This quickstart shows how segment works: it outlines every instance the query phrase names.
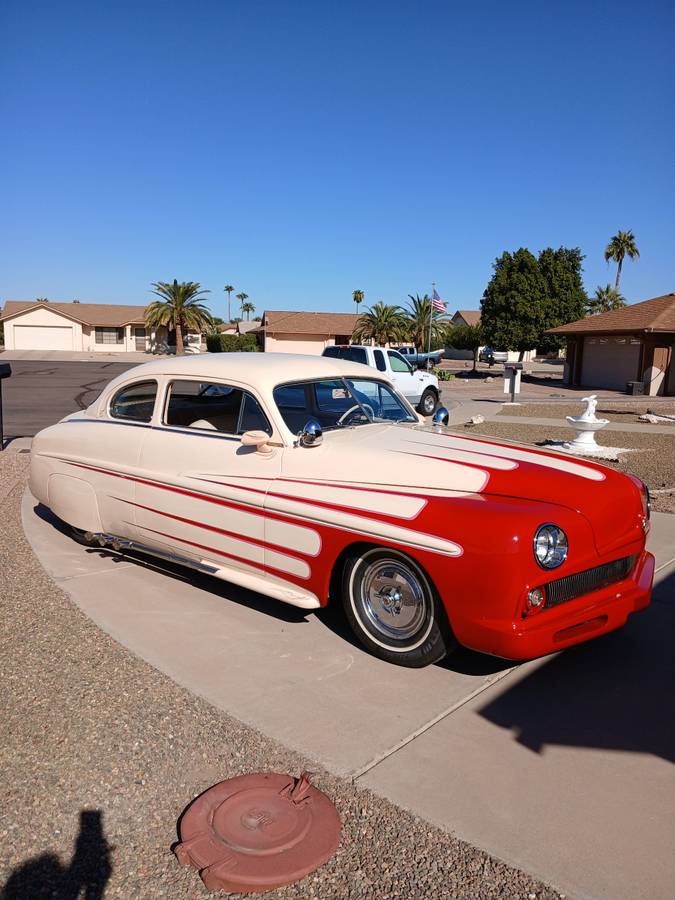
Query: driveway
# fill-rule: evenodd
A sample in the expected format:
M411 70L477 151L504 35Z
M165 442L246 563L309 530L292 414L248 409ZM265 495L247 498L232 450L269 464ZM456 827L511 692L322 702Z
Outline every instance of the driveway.
M406 670L378 661L356 647L337 612L306 613L218 581L145 560L136 560L78 546L27 493L23 505L24 530L35 552L52 578L90 618L119 642L182 685L233 716L434 823L578 897L632 900L637 896L669 899L675 873L672 783L675 746L670 700L675 689L672 635L675 622L675 516L655 514L650 542L659 566L654 602L648 612L632 617L624 630L556 656L518 666L465 651L425 670Z

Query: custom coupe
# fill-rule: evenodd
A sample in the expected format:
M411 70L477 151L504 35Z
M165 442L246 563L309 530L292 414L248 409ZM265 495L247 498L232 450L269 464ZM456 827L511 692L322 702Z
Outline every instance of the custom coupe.
M447 411L440 409L428 425L388 381L370 368L338 359L282 354L212 354L155 361L132 369L113 380L91 406L40 432L33 441L30 476L32 494L70 527L78 540L123 551L133 549L176 562L309 610L340 601L357 639L376 656L401 665L422 666L438 660L459 645L515 660L544 655L614 630L649 603L655 560L644 548L650 513L647 489L637 478L565 455L455 433L447 427Z

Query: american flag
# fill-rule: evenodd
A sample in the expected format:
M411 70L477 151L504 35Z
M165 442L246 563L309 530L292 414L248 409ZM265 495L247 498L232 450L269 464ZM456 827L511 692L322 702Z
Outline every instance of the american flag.
M443 313L447 312L446 311L446 305L444 301L442 301L438 293L434 287L432 293L431 302L433 310Z

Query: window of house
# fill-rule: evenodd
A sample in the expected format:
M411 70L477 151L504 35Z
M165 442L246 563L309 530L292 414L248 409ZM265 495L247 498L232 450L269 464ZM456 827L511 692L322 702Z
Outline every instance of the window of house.
M100 327L95 327L95 343L100 344L119 344L124 343L124 328Z
M262 430L271 436L272 428L265 414L257 400L247 392L227 384L184 380L178 380L171 383L169 387L164 420L164 424L171 426L218 432L233 435L240 435L249 430Z
M157 382L155 380L139 382L126 386L116 393L110 404L109 411L112 418L146 423L151 421L157 393Z

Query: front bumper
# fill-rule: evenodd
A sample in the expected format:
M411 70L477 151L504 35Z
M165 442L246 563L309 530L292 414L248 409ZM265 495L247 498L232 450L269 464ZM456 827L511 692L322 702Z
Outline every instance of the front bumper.
M513 660L526 660L546 655L599 636L622 627L630 614L649 606L655 565L652 553L643 551L639 556L630 574L623 580L540 613L517 621L494 621L486 620L463 622L460 630L456 630L456 637L463 645L475 650Z

